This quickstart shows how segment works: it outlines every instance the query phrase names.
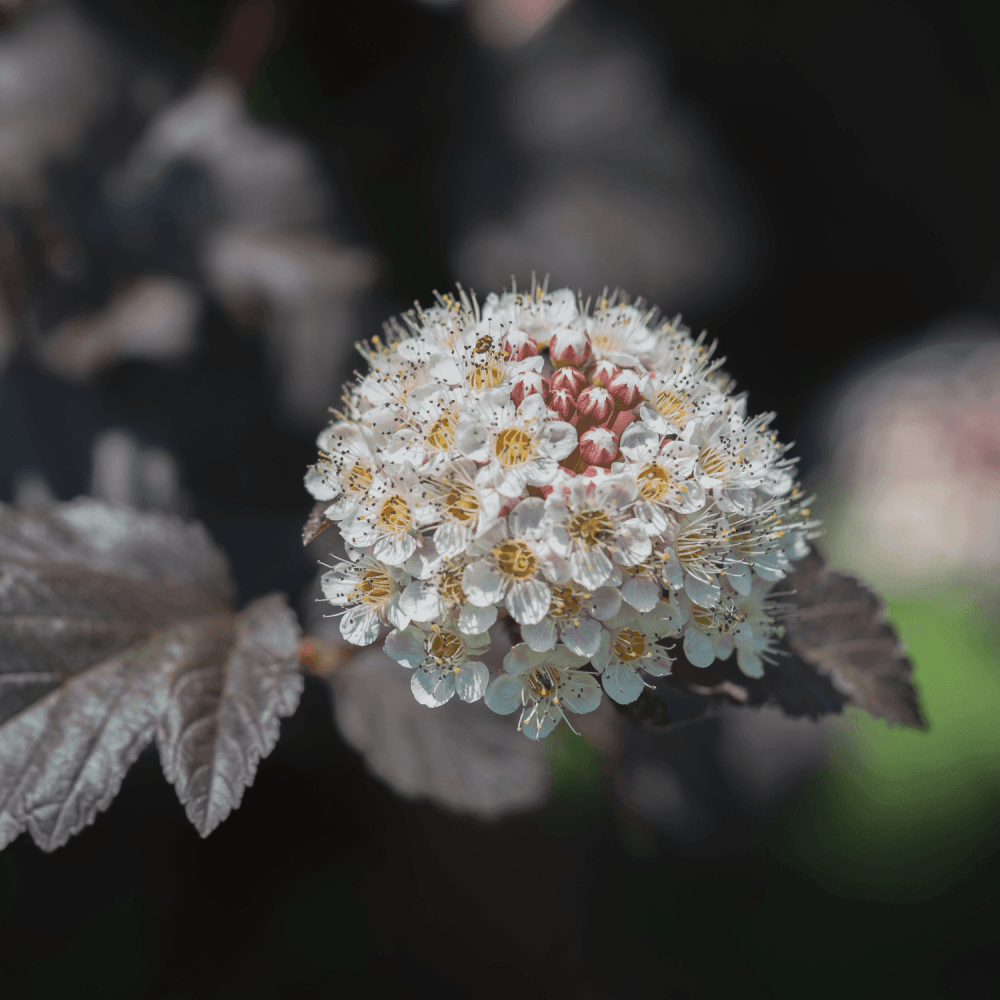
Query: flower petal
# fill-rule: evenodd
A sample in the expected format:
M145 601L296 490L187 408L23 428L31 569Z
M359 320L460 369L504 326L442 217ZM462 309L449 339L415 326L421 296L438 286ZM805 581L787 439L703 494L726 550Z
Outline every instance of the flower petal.
M467 566L463 575L462 586L470 604L479 607L487 607L502 600L507 590L507 582L501 573L485 561L478 561Z
M579 624L564 628L561 633L561 639L565 646L578 655L590 657L597 653L600 643L602 629L597 621L588 618L580 620Z
M477 701L485 694L489 681L489 669L480 661L471 661L464 664L455 676L454 686L461 700L470 703Z
M613 700L620 704L628 704L637 700L644 688L644 683L635 670L620 663L611 663L602 674L601 681L604 689Z
M599 587L607 580L612 570L612 562L601 548L579 548L573 551L570 556L570 563L573 579L583 586L591 589Z
M415 626L411 625L403 630L393 629L385 639L384 650L388 656L405 666L412 669L418 667L423 661L425 657L425 634Z
M704 668L709 666L715 661L715 654L712 640L707 636L690 627L684 637L683 647L685 656L692 665Z
M686 574L685 589L688 597L696 604L706 608L714 607L718 602L721 591L720 584L716 578L712 578L708 581L701 580L690 574Z
M546 618L542 622L535 624L526 624L521 626L521 635L530 648L539 652L544 652L550 650L555 646L557 639L556 627L550 618Z
M358 606L350 609L341 617L340 628L341 634L346 641L358 646L370 645L378 638L381 628L381 623L376 612L369 608Z
M497 620L497 609L494 604L484 608L464 605L461 610L458 621L459 630L469 635L478 635L486 632Z
M654 608L660 599L661 589L658 583L649 577L641 576L634 576L624 581L621 590L621 598L632 607L641 612L649 612Z
M578 714L585 714L595 710L599 706L602 695L601 688L594 676L580 672L574 672L560 688L561 703L564 709L568 709Z
M454 695L456 691L455 672L450 669L444 669L431 665L417 668L411 676L411 690L417 702L428 707L439 707L449 701Z
M538 580L525 580L512 586L506 598L506 605L512 617L520 624L537 624L546 617L551 603L551 592L548 584Z
M518 677L507 674L502 674L494 679L489 685L485 693L484 699L488 708L497 714L509 715L522 706L522 695L523 683Z

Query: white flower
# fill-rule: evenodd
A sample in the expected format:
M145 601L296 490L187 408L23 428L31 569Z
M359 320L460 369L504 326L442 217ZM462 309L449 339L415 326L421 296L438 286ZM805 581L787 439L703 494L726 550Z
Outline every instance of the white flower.
M636 699L650 675L669 672L668 637L699 667L733 654L746 675L759 677L782 632L770 590L808 550L817 527L794 481L794 463L771 428L772 415L748 416L746 394L735 394L704 334L696 339L678 320L660 323L656 311L605 293L592 312L569 288L552 292L533 281L530 290L488 296L483 304L461 290L387 323L385 335L359 347L369 369L343 394L342 411L317 440L321 453L305 482L348 546L348 557L322 577L325 599L346 607L340 629L351 643L372 643L386 624L395 626L384 648L414 671L411 687L418 701L434 707L454 696L473 701L486 691L488 672L478 658L489 644L488 630L505 610L524 640L506 657L504 673L489 685L485 699L495 712L521 711L519 727L532 738L544 737L568 711L594 710L604 692L620 703Z
M660 639L677 634L682 624L682 612L676 604L661 601L651 613L643 614L626 605L614 616L604 623L599 649L593 659L594 666L602 672L602 685L611 698L622 705L636 700L642 692L644 682L637 672L641 669L654 676L661 676L671 673L671 658L658 644Z
M598 651L601 635L601 622L614 616L621 606L622 595L616 588L608 586L598 588L591 594L573 583L551 585L550 605L546 617L538 624L522 624L521 633L526 643L535 651L542 652L553 649L559 639L572 653L590 657Z
M496 490L475 484L476 465L469 460L461 459L452 463L435 477L424 479L425 497L436 513L430 523L438 523L433 535L435 548L441 556L457 556L468 551L472 542L496 522L504 500Z
M506 519L499 521L471 547L470 554L477 558L465 569L463 587L471 605L484 608L503 602L514 620L523 625L538 624L544 620L550 608L551 594L549 583L564 583L568 581L568 565L546 545L542 538L545 527L545 505L539 498L529 498L520 502Z
M433 512L428 510L421 498L406 481L398 480L374 487L369 495L352 514L341 522L340 529L345 541L359 548L371 548L371 555L390 566L403 566L417 549L419 528Z
M652 547L648 536L630 510L636 496L635 482L627 477L606 475L595 477L578 476L566 485L551 493L545 502L545 513L552 523L550 544L555 551L568 559L572 578L583 587L596 589L604 584L612 574L615 564L636 565L651 554Z
M702 509L706 502L704 489L693 476L698 456L697 449L678 440L663 441L661 434L643 423L634 423L623 432L620 444L621 451L628 461L624 463L614 463L612 473L628 473L635 476L638 495L633 508L636 517L649 535L661 535L667 531L674 518L671 512L688 515Z
M361 556L357 562L339 562L321 577L321 586L325 599L335 605L348 606L341 619L340 630L345 640L357 646L369 645L377 639L383 622L405 629L410 619L400 606L401 591L410 581L409 574L395 567L387 566L368 556Z
M565 710L584 715L596 709L601 701L601 689L594 676L579 669L587 663L587 658L574 654L562 645L540 654L523 643L515 646L504 659L504 673L493 680L486 692L485 700L488 707L497 714L508 715L521 707L518 729L531 739L535 740L546 737L562 718L569 725Z
M446 703L457 693L462 701L475 702L485 693L489 679L489 669L477 659L489 646L488 635L467 635L450 622L444 625L411 625L404 629L393 630L386 638L385 652L404 666L414 670L411 680L411 691L418 702L429 707L437 707Z
M552 481L559 467L559 461L569 456L577 446L576 430L569 423L549 419L544 399L538 394L527 395L518 408L501 391L483 395L478 405L460 415L455 442L459 453L483 466L477 474L477 484L491 487L507 497L520 497L528 485L543 486Z
M319 501L332 501L324 513L328 519L338 521L354 513L359 503L365 500L374 487L385 483L379 459L379 440L373 432L359 424L341 421L326 429L320 436L318 442L324 454L316 465L310 468L305 480L307 489Z
M468 563L468 557L451 558L439 557L427 566L420 579L414 580L407 585L399 600L400 609L415 622L430 622L450 617L455 618L462 632L477 635L487 631L497 619L497 606L477 607L468 603L462 584L463 576Z
M739 599L726 594L713 607L709 608L690 603L686 596L681 596L681 602L688 612L688 626L685 632L683 645L685 656L696 667L709 667L716 659L727 660L732 653L735 643L739 642L749 647L753 639L753 626L747 621L748 613L739 605Z
M613 295L610 300L605 297L600 301L593 316L587 317L586 325L595 358L606 359L623 368L643 365L655 349L659 339L657 334L651 327L656 322L657 310L644 310L642 300L636 300L636 304L616 303Z

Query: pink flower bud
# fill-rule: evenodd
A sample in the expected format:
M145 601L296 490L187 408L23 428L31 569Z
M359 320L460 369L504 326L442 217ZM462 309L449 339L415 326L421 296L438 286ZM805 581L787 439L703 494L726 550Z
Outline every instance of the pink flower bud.
M619 410L610 422L610 430L620 437L626 427L635 419L635 413L631 410Z
M579 438L579 448L582 459L588 465L608 468L617 456L619 445L619 437L605 427L592 427Z
M591 424L601 424L608 420L614 412L615 402L610 392L604 388L592 385L582 391L576 401L577 411L582 419Z
M634 371L622 370L612 380L609 386L609 390L614 398L617 406L622 409L630 410L637 405L643 397L641 387L644 378Z
M556 371L551 380L552 390L565 390L570 392L572 398L576 399L580 393L588 384L587 380L583 372L573 367L563 367Z
M511 329L504 337L501 342L502 351L509 360L520 361L526 358L537 356L539 351L537 342L522 330Z
M511 399L515 406L519 406L525 397L537 393L541 394L546 399L549 391L549 381L543 378L539 372L527 371L519 374L513 380L511 391Z
M589 368L587 374L589 379L592 384L608 388L613 380L622 370L608 359L601 359Z
M560 390L550 391L547 400L547 405L549 409L555 411L563 421L569 421L576 411L575 402L568 390L562 389Z
M554 366L558 368L569 365L580 368L584 367L592 355L592 348L589 337L585 330L579 328L563 327L553 332L549 345L550 360Z

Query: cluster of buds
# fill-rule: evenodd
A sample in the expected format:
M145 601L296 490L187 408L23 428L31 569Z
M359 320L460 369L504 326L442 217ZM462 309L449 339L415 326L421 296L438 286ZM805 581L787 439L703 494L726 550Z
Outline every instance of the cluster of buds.
M344 391L343 409L319 436L320 459L306 475L306 486L343 535L347 556L322 576L324 599L342 608L341 633L351 644L370 645L389 628L384 651L412 672L411 688L419 703L438 707L456 695L504 714L520 711L519 729L532 739L544 738L568 714L594 711L604 694L624 705L640 697L648 677L669 674L678 649L698 668L733 655L746 676L760 677L782 631L770 591L808 547L815 528L794 481L792 461L769 427L774 414L748 418L745 397L735 395L704 337L616 295L586 305L567 289L551 292L533 282L530 291L489 295L482 304L462 291L387 324L385 339L359 346L370 368ZM504 617L516 641L495 678L481 660L498 617Z

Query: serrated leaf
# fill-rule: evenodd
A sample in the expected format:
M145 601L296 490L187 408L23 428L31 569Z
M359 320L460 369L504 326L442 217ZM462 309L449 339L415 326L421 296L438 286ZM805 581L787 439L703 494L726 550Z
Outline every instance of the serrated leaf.
M294 713L304 684L298 669L299 628L296 619L282 597L273 595L255 601L234 619L213 619L199 637L198 654L172 674L171 696L158 726L157 743L165 775L175 786L189 819L205 837L240 803L244 789L253 782L259 760L272 751L279 734L279 718Z
M779 588L792 608L776 662L767 666L763 677L755 681L739 672L734 657L702 669L688 663L679 647L672 651L676 657L672 674L654 681L654 687L624 711L636 723L664 725L687 721L726 705L776 705L789 716L816 718L841 711L850 704L891 722L921 728L925 726L912 680L912 668L892 627L885 620L884 605L869 588L856 579L829 569L817 553L795 563L795 570Z
M491 713L482 701L469 705L456 698L441 707L431 709L416 703L410 688L411 673L374 647L359 654L332 678L336 722L346 741L363 755L370 769L404 798L427 799L452 811L488 820L541 807L550 796L551 782L544 747L525 739L508 718Z
M277 735L277 717L294 712L302 682L296 670L297 626L281 597L264 598L234 615L226 561L202 527L165 514L119 510L86 499L38 512L23 512L0 504L0 848L27 828L40 846L51 851L88 824L112 801L130 764L157 732L165 770L204 836L239 803L243 790L253 779L258 759L271 750Z

